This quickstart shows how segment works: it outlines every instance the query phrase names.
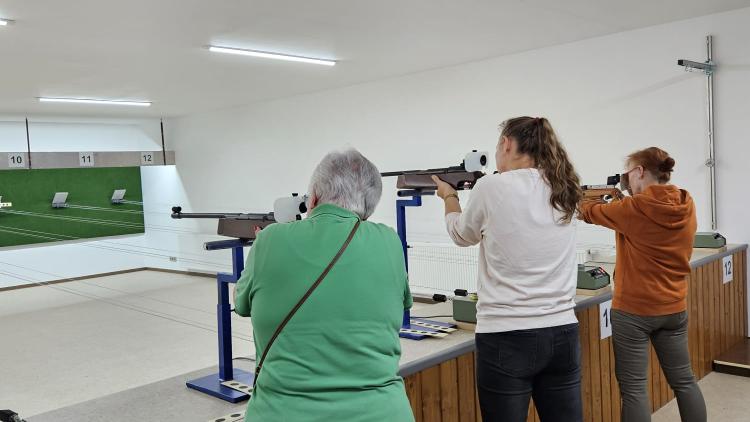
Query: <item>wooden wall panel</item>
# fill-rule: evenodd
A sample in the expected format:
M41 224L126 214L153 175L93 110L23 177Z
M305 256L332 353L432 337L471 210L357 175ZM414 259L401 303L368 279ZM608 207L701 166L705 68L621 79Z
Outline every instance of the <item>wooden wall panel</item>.
M404 378L405 387L416 422L423 422L422 413L422 404L421 400L422 396L420 376L420 372Z
M612 399L611 376L612 369L610 361L611 337L599 342L600 370L598 374L601 380L601 406L602 420L605 422L611 422L612 418ZM596 312L597 319L599 314Z
M589 325L588 310L584 310L576 313L579 323L579 337L581 342L582 390L583 414L584 421L592 421L592 404L593 403L590 379L591 373L589 343Z
M422 395L422 413L424 422L442 422L441 407L440 401L441 397L440 390L440 366L434 366L425 370L420 373L421 377Z
M741 296L743 305L741 311L743 316L747 316L750 312L748 310L748 295L747 274L748 270L747 265L747 258L746 254L742 254L741 257L742 266L741 267L741 275L742 279L740 285ZM742 329L743 338L747 338L750 333L750 329L748 325L748 318L746 317L742 319L743 325L743 331Z
M703 356L701 352L702 335L701 330L701 314L700 310L702 306L701 280L697 278L693 278L696 272L694 269L688 281L692 284L691 295L691 311L689 316L690 320L689 324L692 325L694 338L692 342L694 345L692 363L693 371L697 378L702 378L703 374Z
M589 357L590 377L592 400L591 406L592 408L592 421L597 422L602 422L602 401L600 353L600 336L598 307L588 308L586 313L588 318L589 338Z
M475 403L476 390L475 381L475 356L473 352L457 357L458 384L459 402L458 400L459 422L473 422L477 420L477 416L478 408Z
M459 400L458 393L458 378L457 359L451 359L439 365L440 369L440 402L441 418L443 422L459 422L459 413L458 404Z
M696 343L695 349L696 354L692 359L694 363L694 374L700 379L704 377L706 373L705 366L706 359L705 350L705 342L704 337L705 335L704 316L703 310L705 301L705 295L703 279L697 277L697 270L696 277L694 281L690 278L694 285L695 304L694 311Z
M720 261L719 264L719 280L721 288L721 293L722 315L721 314L722 322L721 333L722 337L721 346L722 350L727 350L728 338L729 334L728 329L730 323L728 315L728 311L729 307L728 305L727 290L728 284L723 284L722 277L721 268L722 266Z
M745 273L747 262L746 251L734 254L735 272L732 283L722 284L722 260L714 261L694 270L688 278L689 349L696 378L700 379L711 372L713 359L747 336L747 277ZM442 363L405 378L406 390L417 422L457 422L482 421L476 387L475 356L473 352ZM582 389L584 421L620 422L621 400L615 373L614 348L612 338L600 340L598 306L576 312L580 325L580 332L582 368ZM669 387L654 350L649 348L649 391L652 408L656 411L674 398L673 391ZM531 401L529 408L528 422L540 422L539 415Z

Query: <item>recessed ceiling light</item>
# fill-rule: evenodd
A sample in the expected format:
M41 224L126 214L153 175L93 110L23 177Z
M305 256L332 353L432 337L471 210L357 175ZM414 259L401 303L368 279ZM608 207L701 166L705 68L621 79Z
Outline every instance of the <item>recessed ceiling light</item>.
M14 22L14 21L6 19L0 19L0 26L7 26L9 24Z
M209 51L223 53L241 55L264 58L300 62L331 66L335 66L337 62L333 60L296 56L276 53L253 50L242 49L218 46L208 46Z
M149 107L153 103L146 101L127 101L107 100L91 99L69 98L59 98L43 97L39 97L39 102L50 102L71 103L94 104L113 105L134 106Z

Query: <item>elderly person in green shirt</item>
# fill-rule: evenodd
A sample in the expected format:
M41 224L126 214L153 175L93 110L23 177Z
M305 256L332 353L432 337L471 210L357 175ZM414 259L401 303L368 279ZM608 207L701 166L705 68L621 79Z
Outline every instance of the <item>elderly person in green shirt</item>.
M276 329L337 254L350 234L354 233L350 243L325 277L284 327L268 352L247 410L246 421L348 421L397 422L414 420L401 377L397 375L401 352L398 334L404 309L410 308L412 304L400 241L393 229L384 225L366 221L380 200L382 190L381 177L377 168L357 151L352 149L328 154L319 164L311 177L308 218L297 222L270 225L258 234L234 293L236 314L252 317L256 355L260 359Z

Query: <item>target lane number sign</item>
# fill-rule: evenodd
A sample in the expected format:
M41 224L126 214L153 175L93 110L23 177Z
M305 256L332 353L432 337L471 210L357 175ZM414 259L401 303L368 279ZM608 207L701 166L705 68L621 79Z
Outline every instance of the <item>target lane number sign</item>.
M722 263L723 283L726 284L733 281L733 255L728 255L723 258Z
M26 161L26 153L8 153L8 168L24 168L27 166Z
M611 319L612 304L612 300L607 300L609 301L604 302L599 305L600 322L600 339L605 339L612 336L612 332Z
M94 167L95 163L94 158L94 153L92 152L79 152L79 166L82 167Z

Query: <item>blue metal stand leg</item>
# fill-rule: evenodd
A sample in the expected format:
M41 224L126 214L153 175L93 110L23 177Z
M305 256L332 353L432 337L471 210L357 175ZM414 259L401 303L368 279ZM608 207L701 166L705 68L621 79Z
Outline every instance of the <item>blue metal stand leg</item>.
M221 273L217 274L218 302L217 306L219 361L219 373L186 382L188 387L225 400L234 403L248 399L250 395L221 385L225 381L235 380L252 386L253 374L248 372L233 368L232 353L231 306L229 295L229 284L237 282L244 268L244 261L243 246L232 247L233 274Z
M397 226L397 232L400 238L403 250L404 257L407 273L408 271L408 247L406 227L406 207L418 207L422 205L422 199L421 195L427 193L416 191L402 192L412 196L412 198L403 200L397 200L396 204ZM416 331L439 332L440 330L433 328L426 327L423 325L412 325L410 310L404 310L402 325L402 329L416 329ZM429 336L414 332L401 332L399 337L415 340L422 340ZM455 328L455 324L446 323L422 319L414 319L417 321L430 324L432 326L447 328Z
M422 200L421 196L415 195L411 199L399 200L396 201L397 229L397 233L401 241L406 269L408 274L408 248L406 226L406 207L418 207L422 205ZM402 324L402 328L411 328L410 310L404 310ZM400 337L418 340L420 340L427 337L423 335L410 333L400 333Z
M406 207L418 207L422 205L422 200L421 196L415 196L407 200L396 200L397 216L397 233L401 241L405 262L407 273L408 271L408 248L406 226Z

